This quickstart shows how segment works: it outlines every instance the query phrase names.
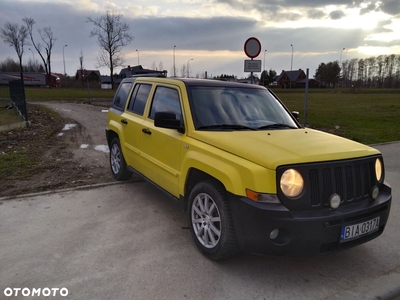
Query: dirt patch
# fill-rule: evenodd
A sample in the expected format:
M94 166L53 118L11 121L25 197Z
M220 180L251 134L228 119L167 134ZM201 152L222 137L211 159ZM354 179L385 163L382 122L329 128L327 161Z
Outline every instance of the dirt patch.
M32 125L28 128L9 131L0 133L0 163L1 167L0 174L0 197L67 188L103 182L114 181L108 167L108 156L104 130L102 143L99 151L94 149L91 136L87 129L77 119L61 114L57 110L31 103L28 107L28 114ZM99 125L93 124L97 129Z

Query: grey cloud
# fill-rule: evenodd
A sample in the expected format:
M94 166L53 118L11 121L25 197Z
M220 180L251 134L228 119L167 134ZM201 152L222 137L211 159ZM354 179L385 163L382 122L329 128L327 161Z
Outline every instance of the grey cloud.
M386 13L391 15L395 15L400 14L400 1L398 0L384 0L383 2L382 0L380 7L382 11Z
M329 17L333 20L337 20L343 18L345 16L344 12L340 10L335 10L337 11L332 11L329 15Z
M370 3L366 8L362 8L360 11L360 15L363 15L370 12L378 10L378 9L375 3Z
M307 16L312 19L321 19L325 17L325 13L321 10L315 9L311 9L307 11Z

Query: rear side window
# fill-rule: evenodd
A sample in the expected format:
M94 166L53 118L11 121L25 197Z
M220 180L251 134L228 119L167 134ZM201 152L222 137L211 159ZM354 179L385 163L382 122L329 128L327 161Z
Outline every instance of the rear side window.
M159 86L156 90L154 96L150 113L149 118L154 120L155 114L157 112L171 112L175 113L176 118L179 119L181 118L181 109L180 105L179 94L177 90L175 89Z
M128 108L128 110L140 115L144 115L143 114L148 97L149 94L151 89L151 85L147 84L136 84L134 88Z
M113 105L116 109L117 108L121 110L124 110L127 100L132 84L131 82L127 82L125 83L121 83L119 88L114 98Z

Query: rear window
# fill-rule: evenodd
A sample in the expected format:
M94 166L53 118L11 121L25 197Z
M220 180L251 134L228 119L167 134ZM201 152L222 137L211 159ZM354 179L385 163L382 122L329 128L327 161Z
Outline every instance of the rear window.
M113 103L113 107L114 107L120 110L124 110L127 100L132 84L131 82L124 82L126 83L121 83L114 97Z
M128 108L128 110L140 115L143 115L144 110L146 105L147 99L151 89L151 85L147 84L137 84L134 88Z

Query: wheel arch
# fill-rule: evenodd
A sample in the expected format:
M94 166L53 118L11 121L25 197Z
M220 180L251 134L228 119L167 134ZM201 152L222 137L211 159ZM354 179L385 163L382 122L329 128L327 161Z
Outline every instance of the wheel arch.
M114 138L118 138L119 140L119 136L118 133L111 129L112 130L108 130L107 137L107 141L109 147L111 143L111 142Z
M182 209L187 212L188 206L188 201L190 192L197 183L208 180L212 180L219 184L225 189L227 189L226 188L222 182L216 178L205 172L199 169L195 168L190 168L188 171L184 188L184 195L180 200Z

